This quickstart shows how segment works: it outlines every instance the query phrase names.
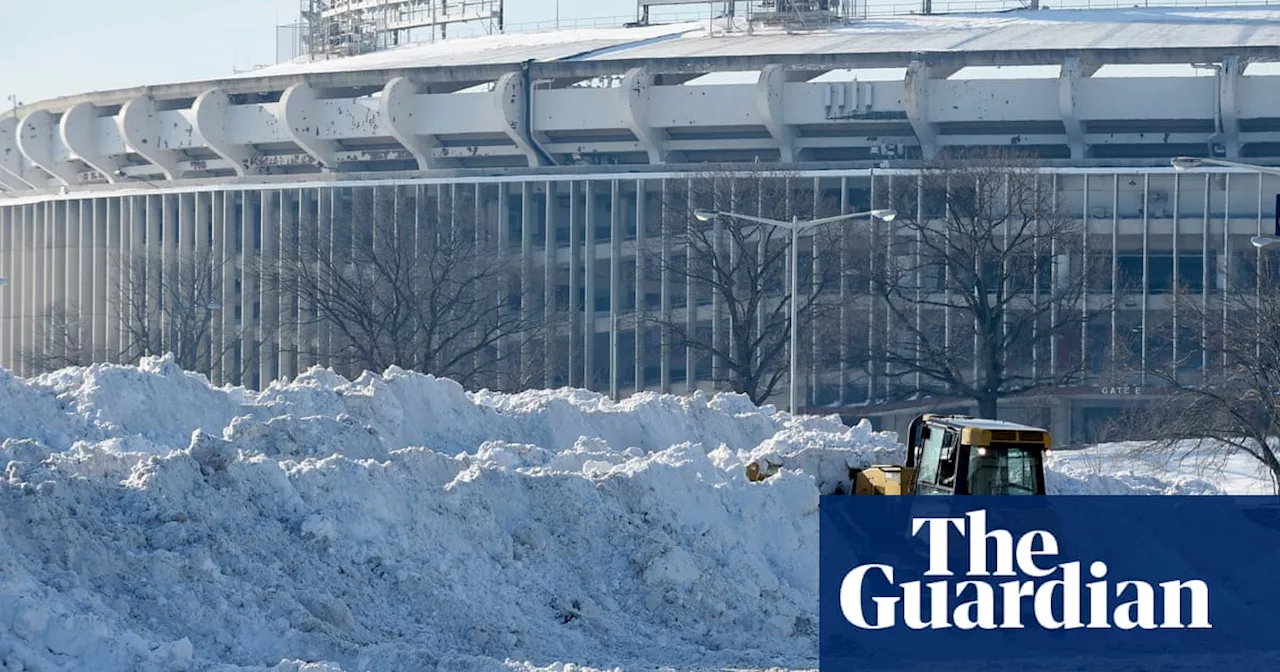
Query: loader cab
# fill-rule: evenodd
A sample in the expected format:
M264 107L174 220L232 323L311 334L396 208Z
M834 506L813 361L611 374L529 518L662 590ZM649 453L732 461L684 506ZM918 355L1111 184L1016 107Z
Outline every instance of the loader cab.
M921 495L1045 495L1044 456L1051 446L1047 430L1013 423L972 418L967 416L947 416L927 414L914 419L909 430L907 467L913 470L912 492Z

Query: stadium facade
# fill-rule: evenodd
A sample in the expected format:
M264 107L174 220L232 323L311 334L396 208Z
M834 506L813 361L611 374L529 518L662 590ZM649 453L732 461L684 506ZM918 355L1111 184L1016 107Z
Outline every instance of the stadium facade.
M1224 291L1231 274L1248 273L1259 257L1249 238L1271 228L1280 178L1232 169L1172 170L1173 155L1218 156L1265 164L1280 159L1280 77L1263 72L1280 57L1280 10L1235 7L1218 10L1140 9L914 17L814 31L708 35L705 23L459 39L330 61L286 64L224 79L99 92L30 104L0 119L0 278L0 364L23 376L39 373L49 347L74 348L96 362L125 358L137 312L126 308L133 260L162 258L149 283L195 258L211 258L219 269L198 367L216 383L257 387L329 361L320 345L333 337L323 325L296 325L289 315L309 308L281 292L259 263L296 254L297 230L324 236L339 220L357 222L384 204L470 219L516 258L509 286L538 298L514 309L535 312L554 302L574 316L540 384L573 384L611 393L710 389L717 362L671 346L634 319L638 312L686 311L685 289L636 251L672 231L657 206L714 162L789 164L804 198L820 196L846 213L879 206L892 187L918 179L921 165L951 147L1018 147L1041 157L1059 208L1083 224L1090 252L1116 274L1140 276L1140 294L1116 304L1109 319L1059 346L1087 356L1114 343L1114 336L1172 320L1170 294L1175 278L1206 294ZM808 364L801 384L804 406L897 425L920 402L880 403L887 383L873 350L869 362L848 357ZM1064 441L1086 440L1096 424L1145 392L1140 376L1123 381L1095 379L1024 404L1031 419L1047 422ZM841 285L843 338L891 327L856 288ZM693 322L722 325L721 306L696 299ZM154 349L169 350L179 331L161 317ZM1138 356L1152 357L1165 346L1143 338ZM1152 72L1107 77L1106 68L1152 68ZM870 69L904 69L900 79L863 75ZM1020 73L1022 66L1051 66L1056 74ZM1040 351L1046 367L1058 357Z

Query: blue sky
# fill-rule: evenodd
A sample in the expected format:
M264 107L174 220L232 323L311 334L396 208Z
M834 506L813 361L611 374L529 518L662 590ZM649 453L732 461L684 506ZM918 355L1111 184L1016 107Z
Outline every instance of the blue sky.
M301 0L3 0L5 17L0 27L0 109L8 109L10 94L23 103L84 92L216 77L276 62L276 26L296 20ZM635 15L635 0L559 0L562 19ZM554 19L557 0L506 0L506 21L513 26Z

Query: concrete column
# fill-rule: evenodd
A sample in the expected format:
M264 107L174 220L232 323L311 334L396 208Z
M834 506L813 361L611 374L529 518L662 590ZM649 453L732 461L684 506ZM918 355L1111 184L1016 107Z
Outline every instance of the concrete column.
M299 191L298 235L293 258L295 265L305 259L311 259L320 237L318 210L320 203L320 190L315 188L307 188ZM297 340L297 363L293 376L317 364L317 326L313 316L314 305L309 301L298 295L296 317L298 325Z
M810 362L808 368L808 379L805 392L805 397L810 405L815 405L817 401L817 387L819 383L818 352L819 338L815 323L810 322ZM819 232L813 231L810 236L811 271L810 294L816 294L821 278L819 247L815 235ZM820 179L816 177L812 181L813 197L813 215L817 217L820 205ZM839 226L847 226L850 222L843 222Z
M647 273L646 257L648 253L647 246L647 180L637 179L635 183L636 187L636 204L635 279L634 288L635 294L634 329L635 333L634 356L634 391L639 392L645 390L645 344L647 328L645 322L648 311L646 299L647 289L646 277Z
M557 237L556 210L555 206L558 182L549 180L545 182L544 223L545 234L543 280L543 302L544 306L542 325L543 331L542 354L543 366L542 377L546 386L550 386L555 376L553 372L554 354L553 346L558 339L552 336L554 322L557 318L556 293L557 281L556 274L559 268L557 257L558 248Z
M300 190L289 189L279 191L278 230L275 261L270 264L271 271L268 277L270 293L275 297L277 334L274 341L277 345L277 378L291 380L297 375L300 322L294 294L282 292L276 273L281 266L291 267L297 260L302 201Z
M68 332L61 345L83 348L88 345L90 330L82 328L90 318L84 289L92 290L92 262L86 252L92 240L92 225L82 207L83 201L65 201L57 204L61 213L59 225L50 244L50 249L56 249L57 254L50 258L44 278L50 285L51 293L61 301L67 322ZM71 355L63 347L58 354Z
M664 207L660 211L660 239L661 243L660 258L660 308L662 316L660 331L660 393L670 395L672 388L671 371L672 341L670 325L673 310L671 291L671 273L670 268L672 252L671 233L674 225ZM660 203L666 204L669 192L669 179L663 178L660 182Z
M619 329L620 307L622 293L620 269L621 259L621 240L623 236L619 180L611 180L610 207L610 241L609 312L610 356L609 374L610 378L610 397L616 400L620 397L620 333Z
M241 354L239 370L243 385L252 389L260 389L259 350L258 344L262 339L262 330L257 308L259 296L259 278L256 267L260 259L257 238L260 224L261 204L264 192L246 191L242 193L241 212L241 311L242 316L240 329L241 339Z
M877 378L877 365L884 361L883 354L877 360L876 335L877 311L875 301L869 301L867 315L867 340L869 353L867 383L867 395L868 401L873 401L877 398L875 386ZM870 233L868 241L868 248L871 253L869 262L872 278L877 271L874 252L877 237L878 225L880 220L873 219L869 224L868 229ZM877 184L874 172L870 174L869 201L872 208L876 207ZM868 280L868 296L875 296L874 280Z
M108 337L110 320L108 295L110 278L108 271L111 227L108 216L107 199L96 199L92 201L93 207L93 286L92 290L93 320L92 356L96 362L107 361L109 356Z
M582 378L574 375L574 367L578 364L577 355L580 350L575 347L577 341L582 335L581 321L586 310L580 296L582 284L582 256L583 252L582 207L579 196L580 184L575 181L570 181L570 255L569 280L569 300L570 332L568 338L569 351L567 359L569 384L573 386L583 385ZM586 367L578 366L580 372Z
M243 312L236 310L242 306L236 288L236 281L240 273L239 265L240 253L236 225L241 219L238 215L240 192L223 192L218 199L219 209L215 214L216 238L219 242L217 262L221 275L220 287L222 307L218 314L219 326L215 354L219 359L218 384L223 385L241 384L242 380L241 369L236 366L236 346L239 335L239 325L243 320Z
M107 298L106 303L107 307L106 324L107 329L105 346L110 362L120 363L122 356L122 336L123 311L127 305L121 301L120 288L126 281L123 264L124 242L123 210L124 202L119 196L106 199L107 212L106 217L107 236L106 243L106 272L109 279L101 288Z
M216 330L222 305L218 293L220 278L220 271L215 260L219 258L214 248L215 242L213 234L213 200L216 196L214 192L204 193L197 192L192 194L194 198L194 253L191 259L196 266L193 273L202 288L199 299L220 306L216 309L201 310L206 322L199 330L201 336L198 344L200 372L211 377L215 362L213 351L213 337Z
M46 277L41 279L49 283L51 294L62 309L67 322L65 326L70 330L76 328L75 313L77 307L68 295L66 278L69 256L75 252L67 246L67 211L70 203L65 201L43 203L44 210L53 209L52 219L56 223L46 232L49 237L48 254L49 265ZM67 338L61 337L52 342L53 351L47 354L60 358L67 356ZM70 337L75 340L76 334L71 332ZM75 261L71 260L71 265L75 266Z
M142 275L148 270L145 242L148 224L147 214L149 198L141 196L129 196L129 234L127 264L127 282L123 284L123 301L129 312L126 318L128 327L123 333L127 362L147 353L148 342L139 339L143 325L150 324L151 307L141 300L149 295L147 291L150 281L150 275Z
M533 203L534 189L529 181L521 181L521 224L520 286L520 325L532 324L532 302L535 295L533 280L533 244L535 221ZM529 339L521 337L520 342L519 370L521 380L527 380L535 374L530 365L533 355L533 344Z
M266 271L279 260L282 201L283 193L279 191L263 191L262 195L261 212L261 247L259 253L261 264L258 279L260 309L259 383L260 389L264 389L280 375L280 326L279 293L274 282Z
M694 294L695 284L691 276L692 263L686 249L685 262L685 312L687 333L694 334L697 324L697 301ZM686 345L685 350L686 374L686 391L691 393L697 388L696 374L697 351ZM691 213L695 209L693 178L686 178L686 213ZM684 225L690 237L692 237L695 220L686 214Z
M839 383L838 404L843 406L849 403L846 391L850 381L849 364L851 357L849 338L849 285L847 277L849 272L848 247L849 227L845 226L840 229L839 276L839 293L840 297L838 313L839 365L838 385ZM850 214L848 194L848 177L843 175L840 179L840 214Z
M595 229L598 215L594 197L595 193L594 182L589 180L583 183L586 197L585 252L583 356L583 389L596 390L596 381L594 365L596 313L596 244Z
M12 231L11 215L14 208L0 205L0 278L8 279L10 284L0 287L0 368L13 370L11 334L9 326L14 319L14 312L11 298L14 284L18 279L14 277L14 269L11 257L12 245L11 235Z
M317 191L317 224L318 230L317 253L319 259L327 259L329 264L333 263L334 245L334 226L335 190L321 187ZM316 336L318 353L316 364L327 369L333 366L332 349L332 338L330 325L323 315L317 313L317 323Z
M19 375L30 376L31 368L25 356L28 349L32 347L35 331L34 318L34 309L36 282L33 226L30 216L31 206L20 206L17 219L17 249L19 257L16 274L17 278L13 281L20 296L19 314L21 318L16 324L19 335L14 339L16 347L15 354Z
M8 231L5 241L4 251L10 258L9 272L10 284L6 288L9 304L12 308L10 321L6 328L9 333L9 367L18 375L25 375L21 354L25 333L24 324L26 295L28 290L26 286L29 272L25 257L25 238L23 212L24 206L16 206L8 209Z
M491 208L490 224L495 232L496 255L503 255L509 252L511 245L509 214L509 193L510 185L506 183L499 183L496 207ZM511 370L510 337L504 333L498 337L497 344L499 355L499 362L495 368L497 377L495 384L501 387L507 386L512 378L509 374ZM509 310L506 300L510 291L510 277L505 267L495 280L494 291L497 295L500 304L499 311L504 312Z
M710 291L710 317L711 339L712 346L710 354L711 362L711 381L717 381L721 378L725 365L724 358L716 353L725 346L726 336L724 325L724 315L725 311L720 294L708 285L705 289ZM718 259L724 252L724 225L721 217L716 217L712 223L712 239L713 255ZM708 204L708 209L719 210L723 207L718 193L712 193L712 203ZM728 208L730 212L736 212L731 198ZM739 226L742 224L734 220L732 226Z
M176 316L176 342L170 346L185 354L184 358L198 352L198 344L190 342L191 334L195 332L196 325L186 323L194 320L202 309L192 303L208 299L201 295L198 287L190 284L200 282L198 271L194 266L195 254L195 244L194 225L196 205L194 201L194 194L178 194L175 199L177 210L177 234L175 257L177 286L171 287L170 294L181 297L174 307L178 312ZM198 368L198 359L193 358L194 366Z

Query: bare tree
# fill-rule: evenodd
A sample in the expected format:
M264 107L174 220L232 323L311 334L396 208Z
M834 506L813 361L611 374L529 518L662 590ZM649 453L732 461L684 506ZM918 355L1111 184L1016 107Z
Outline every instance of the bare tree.
M922 394L974 399L982 417L998 418L1000 399L1042 388L1077 383L1087 376L1085 362L1057 361L1057 346L1063 337L1080 334L1083 324L1110 309L1092 300L1086 307L1084 275L1079 269L1066 270L1060 261L1066 254L1078 258L1082 247L1080 225L1056 208L1052 185L1027 157L1010 150L985 150L948 158L924 169L919 180L900 180L891 192L892 206L898 212L894 250L872 276L892 324L890 342L885 345L889 376L898 381L903 397Z
M116 356L123 362L135 362L142 357L172 353L177 364L187 371L208 371L228 353L241 350L240 340L247 338L260 341L255 329L240 328L215 339L223 310L234 310L234 306L222 306L224 267L235 264L234 259L217 259L211 249L176 251L153 250L129 257L124 276L117 278L111 296L123 326L121 350ZM241 362L240 368L246 372L256 362Z
M274 277L282 293L295 296L306 309L297 311L299 325L330 335L313 345L299 344L299 349L315 348L319 356L351 371L381 371L393 366L450 378L464 385L512 388L522 385L521 354L530 352L541 322L521 307L536 296L535 289L521 289L516 252L499 244L499 232L479 217L469 196L449 203L430 202L419 193L390 189L374 192L371 202L357 203L350 216L336 217L322 233L317 227L303 227L297 253L264 268L264 276Z
M40 318L43 323L40 343L23 347L19 353L20 358L29 370L39 373L53 371L67 367L86 366L93 363L93 359L82 336L83 322L75 306L59 301L48 305Z
M670 190L662 206L666 236L648 245L645 258L668 277L675 289L675 306L684 310L647 314L644 320L658 325L675 346L710 364L709 378L735 392L745 394L756 404L765 403L787 379L792 293L789 283L790 234L781 228L722 216L705 223L694 215L697 210L732 212L785 221L839 214L839 204L815 196L812 180L801 179L786 171L756 165L744 171L740 166L707 171ZM825 325L839 308L831 289L839 284L838 250L840 241L835 224L807 231L800 243L798 314L799 347L805 363L810 365L815 348L823 360L838 346ZM703 306L713 306L724 322L713 325L698 314ZM658 246L669 245L666 255Z
M1257 265L1247 262L1244 271L1230 278L1222 295L1179 283L1173 302L1178 319L1152 330L1151 338L1157 345L1160 364L1148 367L1145 375L1168 393L1133 414L1148 441L1138 443L1140 454L1196 463L1204 469L1220 469L1236 458L1243 457L1269 479L1276 494L1280 492L1280 372L1280 258L1265 253Z

